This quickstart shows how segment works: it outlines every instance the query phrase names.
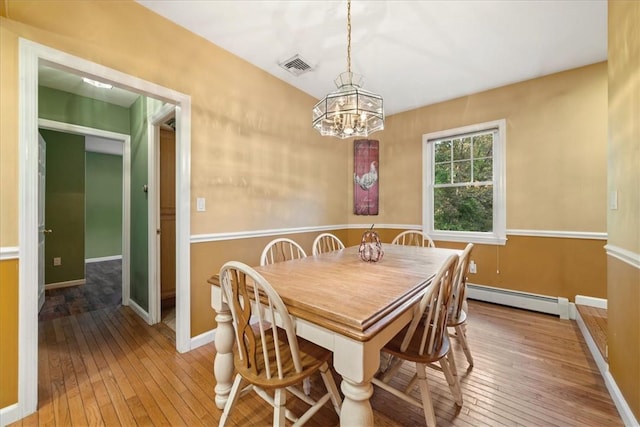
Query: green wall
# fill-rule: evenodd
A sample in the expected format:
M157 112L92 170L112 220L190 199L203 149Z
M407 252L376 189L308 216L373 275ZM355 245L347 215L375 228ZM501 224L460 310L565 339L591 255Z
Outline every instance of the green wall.
M80 96L39 85L38 92L38 101L39 117L46 119L125 134L130 133L129 112L128 108Z
M39 117L47 119L131 135L131 220L130 227L131 237L130 254L130 298L142 308L148 311L148 222L147 215L148 209L147 194L142 191L143 186L147 184L147 98L140 96L130 108L126 108L57 90L39 86Z
M87 151L85 159L86 171L86 192L85 211L86 215L85 236L85 255L86 259L122 255L122 217L123 171L122 156Z
M142 190L147 183L147 172L148 168L147 159L148 155L147 142L147 108L146 99L141 97L130 107L131 115L131 224L130 234L131 238L130 265L130 298L144 310L148 310L148 202L147 193Z
M84 246L84 239L85 173L85 136L67 134L55 131L41 129L40 133L46 142L46 158L45 227L54 231L46 235L45 248L45 284L84 279ZM61 257L63 263L59 266L53 266L53 257Z

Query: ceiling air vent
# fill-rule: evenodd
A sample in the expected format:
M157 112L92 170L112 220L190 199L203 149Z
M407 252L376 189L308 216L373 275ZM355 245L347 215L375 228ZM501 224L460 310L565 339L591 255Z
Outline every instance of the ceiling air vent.
M280 67L281 67L293 75L298 76L312 70L312 67L308 63L308 62L296 54L292 57L286 60L279 63Z

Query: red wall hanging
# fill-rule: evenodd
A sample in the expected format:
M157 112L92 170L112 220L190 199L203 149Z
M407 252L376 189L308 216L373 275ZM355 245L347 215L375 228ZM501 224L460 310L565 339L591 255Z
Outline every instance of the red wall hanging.
M359 215L378 215L379 201L379 142L376 140L354 140L354 214Z

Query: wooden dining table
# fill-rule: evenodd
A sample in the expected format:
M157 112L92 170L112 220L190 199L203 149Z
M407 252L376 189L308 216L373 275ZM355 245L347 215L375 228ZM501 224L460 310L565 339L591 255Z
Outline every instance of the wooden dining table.
M340 425L345 426L373 426L373 413L369 400L373 392L371 379L379 367L381 348L411 320L413 306L448 257L461 254L460 250L394 245L384 245L384 256L380 262L366 262L359 259L357 246L318 255L254 268L273 286L281 297L295 321L297 335L333 351L333 367L342 378L341 387L344 397L340 414ZM212 277L212 306L216 313L217 328L215 336L216 354L214 364L216 406L223 409L232 386L234 335L230 311L221 294L219 284Z

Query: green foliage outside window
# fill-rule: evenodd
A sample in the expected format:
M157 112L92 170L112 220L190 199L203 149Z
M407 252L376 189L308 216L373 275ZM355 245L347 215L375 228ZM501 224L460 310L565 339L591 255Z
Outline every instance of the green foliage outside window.
M493 228L493 131L476 135L459 137L436 141L434 149L434 230L485 232L491 232Z
M436 188L434 191L434 222L436 230L457 231L490 232L493 230L493 190L492 186L470 186L468 187L454 187Z

